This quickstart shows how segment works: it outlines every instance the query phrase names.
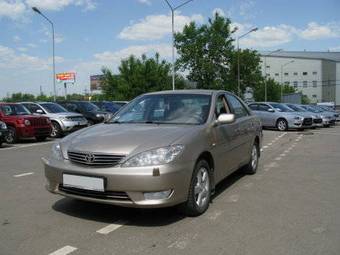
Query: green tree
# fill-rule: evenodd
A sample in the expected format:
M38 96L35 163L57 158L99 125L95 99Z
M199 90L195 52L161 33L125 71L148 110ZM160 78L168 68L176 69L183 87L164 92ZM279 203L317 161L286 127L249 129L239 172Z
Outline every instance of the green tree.
M280 102L281 100L281 85L273 79L270 78L266 80L267 92L267 101ZM262 81L256 84L254 92L254 99L257 101L265 101L265 83L264 78ZM282 89L282 91L283 95L293 93L297 92L296 91L293 87L288 85L284 85Z
M168 90L172 88L171 73L171 64L164 60L160 60L160 56L157 52L154 57L148 58L145 54L139 59L132 55L128 59L122 60L118 69L119 71L117 75L113 74L113 72L107 68L103 68L103 93L105 98L112 100L130 100L143 93L155 91ZM184 88L184 79L178 75L176 78L176 89Z

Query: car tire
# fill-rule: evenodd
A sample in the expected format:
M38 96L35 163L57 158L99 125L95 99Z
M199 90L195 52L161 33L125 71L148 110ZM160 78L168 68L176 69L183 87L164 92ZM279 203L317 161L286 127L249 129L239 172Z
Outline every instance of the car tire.
M93 120L88 120L88 125L91 126L95 124Z
M250 160L248 164L244 166L244 168L243 169L246 174L252 175L256 173L257 171L259 159L260 151L259 146L257 142L255 142L252 147Z
M276 124L276 128L280 131L287 131L288 129L288 124L286 120L281 118L282 119L278 119Z
M17 138L16 129L12 127L8 127L8 133L5 137L5 142L8 144L12 144L16 143L18 139Z
M46 140L47 137L45 136L39 136L41 137L36 137L36 139L38 142L42 142Z
M211 180L210 176L211 170L209 165L207 161L203 160L199 160L196 165L193 173L189 189L188 200L183 204L182 204L180 208L183 213L188 216L198 216L204 213L208 208L210 203L211 193Z
M58 123L54 121L52 121L52 131L50 137L54 138L58 138L62 136L62 130L59 124L60 123Z

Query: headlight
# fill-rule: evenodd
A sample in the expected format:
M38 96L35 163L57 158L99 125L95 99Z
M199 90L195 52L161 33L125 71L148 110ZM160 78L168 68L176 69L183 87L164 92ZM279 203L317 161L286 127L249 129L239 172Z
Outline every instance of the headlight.
M31 125L31 122L29 120L25 119L24 122L25 125L27 126Z
M1 129L7 129L7 125L3 122L1 122L0 125Z
M58 160L62 160L63 158L61 148L59 143L55 143L52 147L51 153L53 158Z
M96 114L97 119L98 118L103 117L105 116L102 114Z
M295 120L303 120L303 118L299 116L294 117Z
M138 167L149 166L166 164L172 161L183 151L184 147L183 145L173 145L171 146L159 148L144 152L138 154L130 158L121 165L123 167Z
M49 125L51 122L52 121L48 118L47 117L46 121Z

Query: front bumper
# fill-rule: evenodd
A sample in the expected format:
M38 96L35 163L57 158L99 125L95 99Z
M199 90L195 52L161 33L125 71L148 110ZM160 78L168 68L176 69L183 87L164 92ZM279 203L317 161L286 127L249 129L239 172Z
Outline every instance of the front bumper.
M52 159L46 159L42 158L45 168L45 175L47 180L46 189L52 193L83 200L101 203L110 204L128 207L149 208L167 207L182 203L187 200L189 187L191 180L192 171L195 162L176 163L158 166L129 168L114 167L108 168L104 168L86 167L72 163L67 160L60 161ZM105 192L89 192L85 190L75 190L65 189L63 185L63 173L77 175L104 178L105 188ZM157 192L167 190L173 190L167 199L149 200L144 199L144 192ZM154 175L154 169L158 169L160 175Z
M288 122L288 129L301 129L310 128L312 127L312 123L305 124L303 121L304 120L297 120L293 119L289 121Z
M62 131L66 133L68 132L72 132L88 126L88 122L85 120L83 121L62 121L61 124L62 124L61 127Z
M24 138L39 137L48 137L51 133L52 129L50 125L46 126L31 126L17 127L17 133L20 138Z

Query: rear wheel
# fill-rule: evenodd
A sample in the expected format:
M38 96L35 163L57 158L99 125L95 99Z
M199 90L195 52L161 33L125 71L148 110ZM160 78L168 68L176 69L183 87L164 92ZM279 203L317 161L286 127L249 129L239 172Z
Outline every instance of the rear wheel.
M279 119L277 122L276 126L279 131L286 131L288 128L288 124L286 120L284 119Z
M52 122L52 131L50 137L54 138L58 138L62 136L62 130L60 126L57 122L53 121Z
M5 138L5 142L9 144L12 144L17 142L17 138L16 129L12 127L8 127L8 133Z
M202 214L208 209L210 201L211 191L210 171L211 171L209 164L204 160L200 160L196 165L193 173L192 178L189 189L188 200L183 204L181 209L186 215L191 216L197 216Z
M251 153L251 157L249 162L244 168L244 172L247 174L255 174L257 171L259 159L259 146L257 142L256 141L253 145Z

